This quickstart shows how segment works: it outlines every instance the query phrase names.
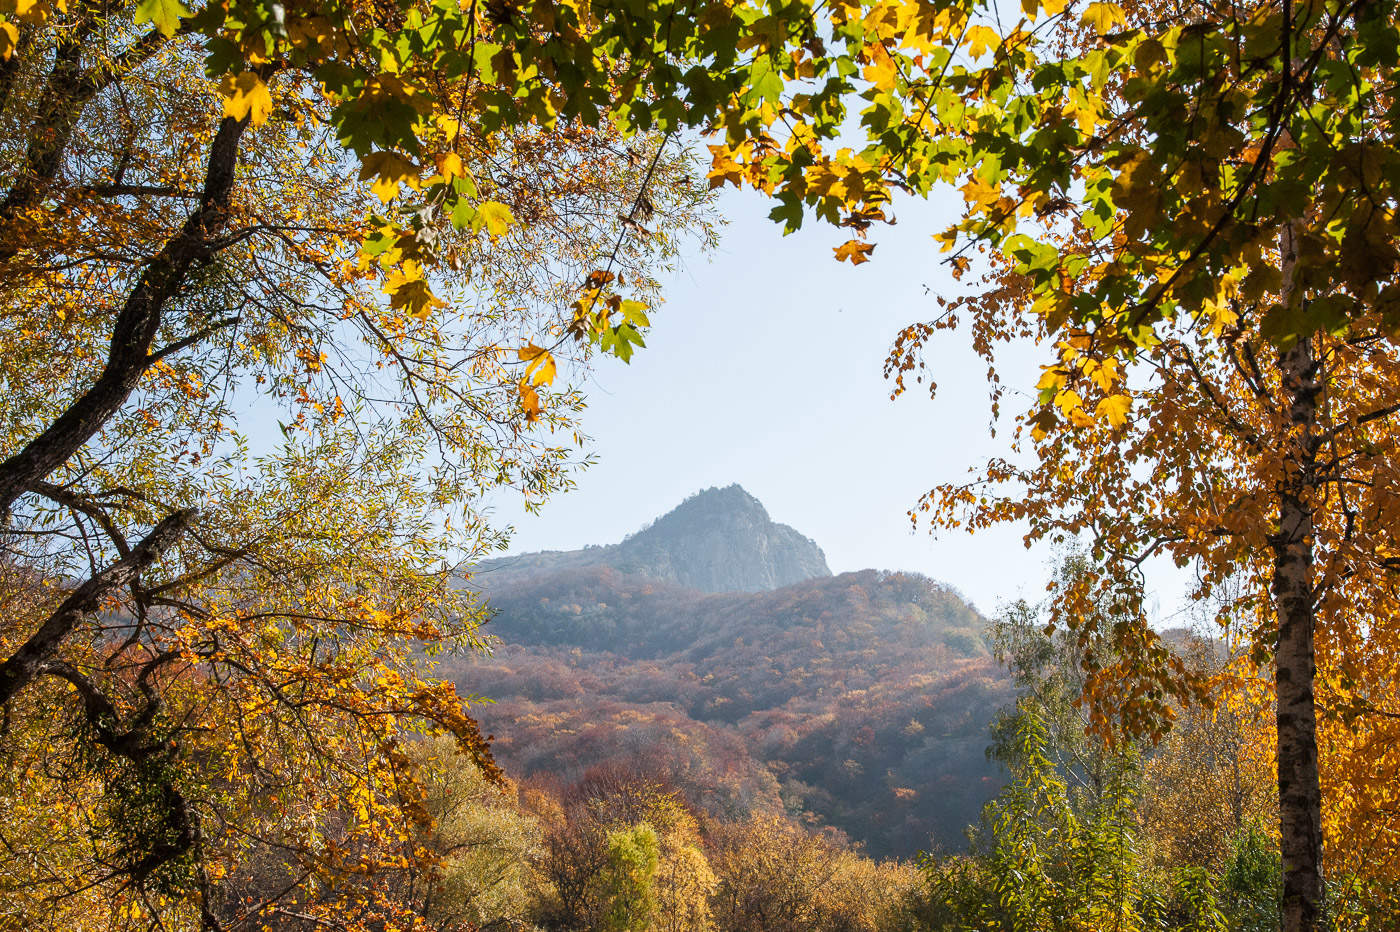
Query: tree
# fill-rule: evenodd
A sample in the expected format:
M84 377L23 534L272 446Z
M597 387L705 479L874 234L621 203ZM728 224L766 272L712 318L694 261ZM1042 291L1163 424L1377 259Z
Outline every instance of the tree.
M1000 750L1010 766L1012 781L999 797L987 806L980 831L974 838L975 859L931 860L926 867L932 888L930 923L934 929L1024 930L1062 928L1112 928L1128 930L1152 928L1165 912L1163 899L1141 861L1135 815L1134 756L1120 753L1111 757L1117 766L1095 795L1073 791L1051 757L1054 742L1034 703L1021 703L1014 720L1015 731L1003 733ZM1197 924L1177 927L1212 929L1213 902L1207 902Z
M702 844L698 819L676 790L644 772L618 764L595 767L566 791L555 805L540 805L548 825L538 869L546 884L539 912L543 926L553 929L637 929L652 932L706 932L711 929L709 899L716 881Z
M892 192L926 193L941 182L960 186L965 214L939 235L958 274L970 267L970 251L991 250L999 288L952 304L946 314L902 333L888 367L901 391L928 338L966 313L983 350L1010 334L1042 340L1053 352L1022 425L1041 462L1037 476L998 460L985 473L994 481L1024 481L1063 510L1064 519L1008 501L979 508L980 491L944 485L923 504L949 523L1027 516L1034 537L1089 532L1118 555L1111 575L1121 575L1152 552L1205 561L1208 587L1248 563L1261 648L1274 658L1286 930L1312 929L1322 921L1322 794L1317 761L1316 634L1363 643L1386 643L1389 612L1346 614L1339 605L1376 605L1370 591L1389 587L1389 476L1370 453L1396 410L1390 372L1397 308L1396 141L1391 112L1397 67L1395 10L1389 3L1263 1L1226 7L1027 0L1014 23L983 2L838 6L831 11L831 44L783 65L794 90L714 149L713 183L750 183L779 199L773 215L794 228L807 210L856 230L836 257L862 263L874 249L862 234L888 218ZM1133 685L1116 703L1120 725L1153 732L1170 693L1195 690L1140 623L1113 632ZM1199 500L1146 516L1132 545L1116 534L1134 510L1115 483L1092 483L1111 503L1104 510L1071 508L1069 491L1082 465L1124 454L1153 480L1136 482L1132 470L1111 470L1147 503L1176 497L1185 482L1205 481ZM841 135L844 99L863 80L865 147L856 152ZM1175 433L1176 427L1209 410L1210 428ZM1219 495L1247 473L1250 495ZM1161 377L1161 393L1135 381L1149 373ZM969 504L968 514L952 518L947 502ZM1072 596L1062 617L1077 617Z
M607 932L645 932L652 927L653 915L657 907L654 888L659 858L659 845L655 831L644 822L627 829L616 829L608 833L605 862L602 878L602 895L606 905L601 929Z
M1081 643L1069 631L1045 629L1044 611L1017 602L990 626L988 637L1021 693L993 722L991 754L1011 771L1010 784L985 808L981 822L970 831L970 855L924 859L928 889L920 910L925 926L936 929L1253 929L1263 915L1277 927L1277 842L1259 830L1260 818L1269 814L1269 748L1249 745L1261 692L1246 663L1221 664L1217 641L1191 640L1178 630L1170 639L1195 669L1221 679L1219 715L1188 705L1168 739L1153 747L1143 740L1106 745L1088 732L1085 710L1077 702L1085 677ZM1059 564L1060 585L1091 574L1083 553L1072 553Z
M712 901L716 927L737 932L796 932L807 928L834 932L875 932L895 928L902 919L906 900L915 884L912 869L894 862L874 863L836 837L815 833L776 816L756 815L744 822L724 823L711 830L712 861L719 883Z
M552 34L505 11L428 4L323 6L250 3L201 7L146 2L12 5L0 17L0 268L5 309L0 367L0 505L5 553L0 652L9 861L0 882L24 904L21 925L67 925L70 916L106 909L134 924L175 916L207 926L275 918L306 902L350 925L397 909L344 877L391 873L419 857L407 829L426 816L402 745L413 730L450 732L490 778L498 774L464 702L420 654L472 645L480 608L445 568L502 542L479 507L490 489L517 487L532 504L566 484L580 396L553 383L557 369L600 348L626 357L645 326L644 305L681 229L709 224L681 153L627 122L628 76L646 67L608 24L595 31L566 11ZM567 86L547 92L520 59L569 72Z
M534 864L539 855L542 831L538 821L520 806L515 785L493 785L470 759L460 754L449 739L418 742L408 754L420 771L425 794L423 804L433 822L420 841L433 852L435 862L421 875L405 878L408 882L395 898L413 905L414 911L440 928L524 928L529 920L528 908L538 892Z
M1270 721L1273 716L1271 689L1265 674L1247 655L1229 656L1226 644L1214 639L1193 639L1179 645L1191 667L1211 677L1212 706L1190 705L1180 708L1171 732L1147 757L1139 812L1145 838L1150 839L1152 863L1162 868L1193 862L1215 873L1230 873L1227 865L1238 858L1242 846L1267 849L1271 856L1277 847L1274 792L1275 768Z
M715 891L718 881L702 848L698 847L698 843L676 845L659 867L656 890L657 904L653 926L656 932L709 932L714 928L711 918L710 899Z
M1101 563L1089 579L1060 590L1061 619L1101 658L1105 642L1154 643L1143 610L1141 562L1158 551L1199 567L1196 598L1227 595L1220 620L1247 633L1256 662L1271 662L1276 680L1269 693L1285 696L1296 656L1278 658L1278 517L1295 455L1289 405L1278 401L1283 379L1278 369L1262 360L1267 341L1246 330L1226 344L1174 335L1140 357L1142 380L1132 388L1141 417L1121 425L1086 426L1034 443L1038 461L1033 469L996 461L973 484L941 486L926 500L941 523L1027 518L1037 536L1065 538L1084 533ZM1325 362L1325 456L1313 449L1317 494L1310 493L1310 546L1318 562L1308 587L1319 640L1303 669L1323 716L1318 731L1302 729L1336 753L1321 761L1311 803L1300 806L1297 783L1280 783L1285 869L1297 894L1301 864L1322 870L1297 846L1313 837L1321 854L1323 819L1332 880L1342 883L1359 867L1368 872L1380 864L1348 853L1357 837L1332 821L1334 812L1365 810L1384 833L1391 830L1373 767L1344 749L1389 732L1389 612L1392 569L1387 563L1393 523L1389 502L1394 479L1386 463L1395 438L1387 418L1368 416L1393 397L1388 356L1375 339L1314 339ZM1103 710L1143 708L1164 702L1176 673L1160 662L1150 677L1131 677L1148 664L1093 666L1087 686L1089 702ZM1097 626L1086 606L1101 599L1117 600L1137 622L1122 629ZM1264 749L1286 763L1288 741L1305 750L1295 719L1283 713ZM1315 838L1296 820L1300 807L1317 823Z

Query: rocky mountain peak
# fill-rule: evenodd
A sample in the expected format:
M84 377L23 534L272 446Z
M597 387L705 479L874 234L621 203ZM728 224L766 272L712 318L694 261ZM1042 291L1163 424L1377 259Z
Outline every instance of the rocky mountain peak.
M773 522L763 505L738 484L705 490L695 494L647 528L618 544L618 569L664 579L707 592L772 590L813 578L832 575L819 546L789 526Z
M578 551L549 551L485 561L473 571L478 583L491 590L545 572L602 565L626 573L670 582L707 592L764 591L783 587L809 579L832 576L819 545L789 526L773 522L761 502L738 485L701 490L619 544L589 547Z

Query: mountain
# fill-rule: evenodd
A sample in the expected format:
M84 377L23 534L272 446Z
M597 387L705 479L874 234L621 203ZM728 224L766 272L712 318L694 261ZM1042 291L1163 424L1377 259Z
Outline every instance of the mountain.
M626 574L674 583L705 592L751 592L771 590L813 578L832 575L819 546L789 526L773 522L761 503L737 484L722 488L711 488L697 493L646 528L617 544L591 547L576 551L547 551L485 561L472 571L476 583L494 591L536 577L542 573L587 567L608 567Z
M447 669L464 692L490 697L494 703L474 707L508 770L521 778L569 783L597 765L623 763L672 782L700 809L727 818L778 810L843 831L876 856L911 856L921 849L962 847L962 830L1001 786L1001 773L986 758L989 718L1012 698L1012 687L981 639L986 621L952 590L918 574L867 571L831 576L817 546L793 530L772 523L755 499L735 486L702 492L620 545L502 560L473 578L486 586L494 616L485 629L497 642L493 656L450 660ZM803 578L776 589L761 583L800 574ZM729 591L708 591L695 584L735 586Z

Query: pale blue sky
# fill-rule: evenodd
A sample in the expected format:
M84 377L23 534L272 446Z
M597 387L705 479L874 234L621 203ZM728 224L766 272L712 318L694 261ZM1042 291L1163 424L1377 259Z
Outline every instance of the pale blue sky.
M948 200L903 204L896 227L878 230L874 260L857 267L834 261L831 248L847 237L820 223L784 238L758 195L728 191L719 208L728 221L717 252L688 259L667 287L667 303L654 316L647 347L628 364L602 359L586 388L590 406L582 421L598 463L578 475L578 489L550 500L538 516L525 515L515 502L502 499L496 517L517 527L512 553L616 542L701 488L737 482L762 501L773 517L817 540L835 573L871 567L917 571L954 586L986 613L1007 599L1042 596L1050 551L1024 549L1019 528L930 536L925 528L912 532L906 512L931 485L965 476L969 465L1007 450L1007 438L989 436L985 367L958 333L939 342L930 357L940 389L935 401L918 389L892 403L881 366L893 337L902 324L935 316L934 296L970 286L951 281L931 236L956 209ZM1037 348L1018 347L999 369L1010 390L1006 409L1019 408L1039 375Z

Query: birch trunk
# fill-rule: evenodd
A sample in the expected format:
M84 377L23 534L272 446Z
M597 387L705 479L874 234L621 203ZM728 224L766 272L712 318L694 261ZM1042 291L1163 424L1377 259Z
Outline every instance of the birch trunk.
M1288 419L1281 480L1278 492L1278 529L1271 542L1274 558L1272 594L1278 626L1275 666L1277 698L1278 781L1283 877L1282 932L1310 932L1324 927L1321 852L1321 801L1316 738L1313 569L1314 511L1317 500L1317 415L1320 387L1315 341L1310 334L1279 354L1282 400ZM1295 228L1289 226L1280 237L1283 285L1281 297L1285 304L1297 300L1291 279L1297 257Z

